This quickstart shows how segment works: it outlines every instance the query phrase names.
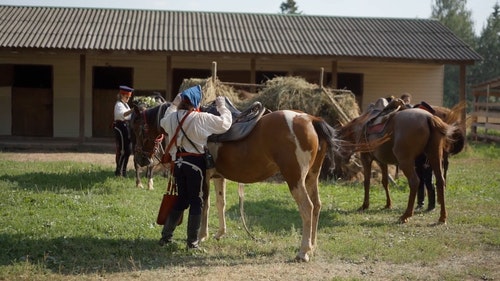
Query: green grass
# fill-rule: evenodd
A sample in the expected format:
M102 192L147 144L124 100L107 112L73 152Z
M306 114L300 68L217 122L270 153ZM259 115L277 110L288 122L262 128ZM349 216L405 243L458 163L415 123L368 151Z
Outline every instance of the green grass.
M109 168L98 165L72 162L22 162L6 160L0 154L0 280L64 279L71 277L84 279L88 276L169 268L173 266L193 266L261 264L273 261L290 261L295 257L300 243L302 226L296 205L291 196L286 185L265 182L246 185L245 209L247 223L258 241L251 240L242 227L240 219L236 183L228 183L226 214L229 234L221 240L210 239L203 243L204 253L192 253L185 250L186 223L181 224L174 234L175 244L162 248L156 246L162 228L154 223L166 180L158 175L155 179L156 191L136 189L134 179L116 179ZM489 252L500 254L500 205L500 148L492 144L475 144L451 159L446 197L449 220L447 225L436 225L440 211L415 214L407 225L396 222L405 209L408 196L407 180L400 176L397 186L390 187L395 209L384 211L385 197L380 185L373 186L370 209L362 214L356 210L361 206L363 192L361 183L322 183L320 189L323 206L321 211L317 249L312 259L330 262L355 264L381 262L398 265L413 264L431 264L456 257L477 257ZM459 272L443 271L440 280L479 279L497 275L498 266L474 266ZM212 235L218 224L213 195L209 221ZM417 279L418 275L408 272L407 279Z

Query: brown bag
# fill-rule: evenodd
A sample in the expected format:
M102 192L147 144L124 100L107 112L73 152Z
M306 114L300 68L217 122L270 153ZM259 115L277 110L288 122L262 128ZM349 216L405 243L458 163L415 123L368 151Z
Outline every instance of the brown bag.
M158 212L157 221L156 221L158 225L164 225L166 220L168 217L173 207L177 201L178 197L178 193L176 183L172 180L172 176L171 175L167 186L167 190L162 199L159 211ZM183 216L181 215L179 219L178 226L182 223Z

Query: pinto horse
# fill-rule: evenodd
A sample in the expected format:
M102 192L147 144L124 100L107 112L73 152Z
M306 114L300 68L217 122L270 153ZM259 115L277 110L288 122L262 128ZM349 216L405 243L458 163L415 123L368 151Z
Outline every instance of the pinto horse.
M148 179L148 190L154 190L153 175L154 167L160 164L164 153L164 134L163 130L159 125L159 121L163 116L170 103L163 103L154 107L147 109L134 105L131 120L131 128L133 132L132 137L132 143L134 151L134 165L136 173L136 187L143 188L140 175L141 171L141 167L146 167L146 176Z
M415 159L423 153L426 155L436 179L437 195L441 208L439 223L446 223L447 215L445 205L444 191L445 187L445 174L443 170L443 160L452 142L452 136L456 129L456 125L449 125L440 118L422 109L415 108L395 111L388 115L382 131L375 133L369 131L368 125L375 117L380 116L378 112L369 111L340 128L339 137L344 140L360 143L374 140L383 135L390 136L390 140L379 146L371 152L361 152L360 156L364 173L364 201L361 210L369 208L369 200L371 165L374 160L378 163L382 171L382 183L386 192L386 208L391 208L392 204L388 187L388 177L387 164L398 165L408 180L410 191L407 208L400 218L401 222L406 223L413 214L414 203L419 183L419 179L415 170ZM345 154L344 160L348 159L352 154Z
M318 188L319 174L326 155L333 158L340 147L340 143L335 137L336 131L322 119L302 112L287 110L280 110L263 115L248 136L238 140L221 142L208 142L208 148L215 161L215 169L207 170L206 187L208 189L210 177L215 180L216 200L219 213L219 231L216 235L216 239L225 234L225 220L224 216L226 179L241 183L252 183L262 181L280 172L289 187L290 192L298 207L302 222L302 241L296 259L302 261L308 261L316 244L318 223L321 206ZM199 237L202 241L208 237L208 219L209 204L204 204L202 225ZM204 190L204 201L209 203L208 190Z

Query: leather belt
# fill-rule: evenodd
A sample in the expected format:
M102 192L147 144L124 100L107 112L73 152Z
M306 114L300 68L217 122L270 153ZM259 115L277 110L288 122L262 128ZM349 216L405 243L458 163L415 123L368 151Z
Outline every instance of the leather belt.
M177 155L175 156L179 157L192 156L196 157L200 157L204 155L204 154L193 153L187 152L179 152L175 154Z

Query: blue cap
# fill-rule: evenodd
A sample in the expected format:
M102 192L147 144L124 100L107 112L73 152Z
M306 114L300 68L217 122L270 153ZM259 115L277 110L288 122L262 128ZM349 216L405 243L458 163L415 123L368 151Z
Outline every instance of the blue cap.
M184 99L186 99L196 108L198 108L200 104L202 97L202 90L200 85L199 85L188 88L181 93L181 97Z

